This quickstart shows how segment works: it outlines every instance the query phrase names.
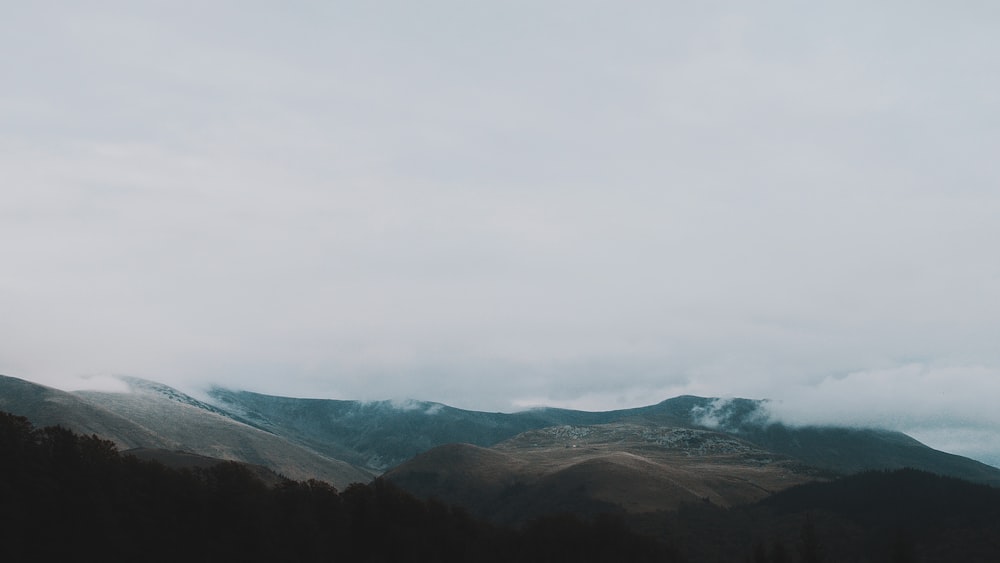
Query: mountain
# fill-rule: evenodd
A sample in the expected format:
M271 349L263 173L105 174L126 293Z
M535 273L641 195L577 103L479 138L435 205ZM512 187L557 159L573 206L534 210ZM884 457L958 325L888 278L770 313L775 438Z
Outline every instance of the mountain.
M381 472L436 446L453 443L468 443L483 446L492 445L526 431L562 424L598 424L617 420L631 411L589 412L555 409L536 409L512 414L468 411L433 402L409 401L404 402L382 401L371 402L277 397L249 392L214 388L208 392L218 408L261 429L291 438L320 452L364 467L372 471Z
M663 466L659 456L670 456L677 445L657 444L635 437L645 433L668 433L683 430L709 432L715 442L724 439L749 446L759 459L814 468L795 475L848 474L866 470L911 467L982 483L1000 485L1000 470L978 462L934 450L901 433L868 429L787 426L771 422L766 402L744 399L724 400L682 395L647 407L601 412L545 408L513 413L476 412L430 402L356 401L288 398L220 388L211 389L203 401L158 383L125 377L129 393L82 391L69 393L0 375L0 409L26 416L38 425L62 424L84 433L94 433L112 440L124 449L139 447L178 450L261 465L293 478L321 477L340 487L355 481L364 482L439 446L461 444L490 449L529 465L549 455L553 468L564 453L554 442L537 452L524 444L555 428L573 428L572 432L590 432L587 445L609 457L586 459L587 467L604 467L639 482L658 471L642 469ZM737 496L720 493L707 484L708 494L692 493L721 503L736 502ZM422 462L425 473L432 464L426 458ZM702 454L689 450L684 455L694 458ZM590 495L599 500L609 495Z
M248 425L225 413L167 386L130 378L123 379L129 386L129 392L119 393L88 391L67 392L9 377L0 376L0 410L27 417L36 425L61 425L82 434L95 434L114 443L121 449L148 448L173 451L180 450L199 455L260 465L293 479L319 478L342 488L354 482L368 482L373 477L372 473L304 447L282 437Z
M766 401L743 399L724 400L691 396L675 397L650 406L603 412L591 412L546 408L513 413L493 413L462 410L437 403L410 401L401 403L287 398L216 388L208 392L216 407L261 429L286 437L324 454L356 464L378 474L437 446L462 443L488 448L528 431L558 426L588 426L619 423L717 431L751 443L760 448L830 472L846 474L867 470L911 467L1000 487L1000 470L967 458L937 451L900 432L836 427L793 427L771 421Z
M730 466L782 468L782 460L760 459L761 449L720 432L625 424L555 427L523 434L492 449L458 444L436 448L416 459L446 458L455 474L477 467L477 479L493 480L511 467L529 477L537 469L550 472L511 495L531 509L549 493L572 500L571 494L594 490L592 498L577 494L579 503L559 506L577 514L544 514L513 527L477 520L461 509L412 497L383 477L339 491L322 482L277 480L277 486L267 486L250 466L173 452L137 450L122 456L108 441L55 427L35 428L24 418L0 412L0 493L5 509L0 512L0 560L132 560L138 555L146 561L206 560L495 561L880 561L940 563L995 561L1000 533L1000 489L911 469L871 472L788 487L757 502L724 507L709 498L683 502L675 509L591 515L588 509L614 510L597 498L602 493L646 503L641 490L654 497L669 485L658 469L648 474L642 470L668 451L676 464L702 476L690 484L700 488ZM613 480L596 482L593 475L612 474ZM616 475L603 466L626 468Z

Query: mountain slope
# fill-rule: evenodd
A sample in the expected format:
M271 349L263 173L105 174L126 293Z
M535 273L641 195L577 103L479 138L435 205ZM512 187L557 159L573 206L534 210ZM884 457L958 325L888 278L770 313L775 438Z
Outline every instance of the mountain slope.
M78 395L15 378L0 375L0 410L27 417L36 426L48 426L61 425L84 435L94 434L114 442L123 450L137 447L168 448L176 444L153 431Z
M809 465L843 474L851 474L869 470L886 470L912 468L1000 487L1000 469L960 456L933 449L901 432L880 429L820 426L805 426L795 427L771 421L766 401L743 399L722 400L693 397L681 397L665 401L644 412L655 417L660 411L672 417L680 410L688 409L688 422L696 426L707 427L734 435L774 452L795 458Z
M0 409L26 417L37 425L61 425L81 433L98 435L115 443L122 449L143 448L174 450L181 449L199 455L260 465L294 479L320 478L342 488L354 482L368 482L373 475L346 463L304 448L281 437L241 423L171 388L138 380L126 379L131 391L127 393L84 391L69 393L8 377L0 377Z
M215 406L234 417L307 446L326 455L349 461L378 473L438 446L460 442L487 448L527 431L556 426L586 426L620 423L718 431L752 443L761 448L828 471L847 474L865 470L911 467L951 476L1000 486L1000 470L975 461L935 450L899 432L865 429L806 427L792 427L771 422L765 401L742 399L725 400L688 396L675 397L647 407L601 412L589 412L560 409L537 409L510 414L469 411L434 403L412 401L404 403L285 398L217 388L209 392Z
M289 437L322 453L380 472L436 446L453 443L467 443L483 446L489 446L528 430L569 423L594 424L615 420L621 413L594 413L556 409L540 409L511 414L468 411L436 403L413 401L398 403L388 401L370 402L277 397L247 392L215 388L209 392L217 407L259 428Z
M76 392L66 393L12 378L0 378L0 407L27 416L39 424L64 424L76 430L108 437L125 449L136 447L173 449L184 448L199 454L260 464L297 478L318 477L340 484L371 477L440 445L460 443L491 447L529 431L562 426L585 427L616 424L672 429L711 430L752 444L760 449L825 470L845 474L872 469L915 468L987 484L1000 485L1000 470L972 460L936 451L901 433L869 429L792 427L771 422L765 401L742 399L727 400L682 396L641 408L602 412L588 412L547 408L507 414L469 411L429 402L367 402L279 397L217 388L210 391L208 402L200 401L162 384L127 378L131 393Z
M933 449L902 433L875 429L812 427L792 428L778 424L747 428L736 434L769 450L796 458L808 464L846 474L851 474L869 470L886 470L914 468L933 473L1000 487L1000 470L993 467L971 459Z

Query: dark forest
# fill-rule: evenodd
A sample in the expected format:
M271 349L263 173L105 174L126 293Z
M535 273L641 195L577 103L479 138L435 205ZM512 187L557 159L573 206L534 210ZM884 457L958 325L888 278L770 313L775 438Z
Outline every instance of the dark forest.
M752 505L725 509L706 503L686 505L677 511L632 515L620 513L588 517L555 513L515 526L502 526L472 517L465 510L428 499L418 499L382 479L337 490L324 482L282 480L268 485L247 465L227 461L201 469L173 469L119 452L113 443L94 436L81 436L60 427L35 428L24 418L0 412L0 561L69 560L82 557L113 561L478 561L729 561L762 563L862 561L911 562L962 561L996 561L1000 552L1000 490L914 470L874 472L792 488Z

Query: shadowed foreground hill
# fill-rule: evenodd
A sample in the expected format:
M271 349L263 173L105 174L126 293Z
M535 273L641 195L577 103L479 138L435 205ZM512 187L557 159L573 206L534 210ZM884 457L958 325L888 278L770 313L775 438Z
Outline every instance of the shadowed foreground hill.
M243 465L227 461L202 468L178 469L120 454L111 442L54 427L36 429L25 419L0 412L0 561L288 561L449 562L540 561L743 562L880 561L904 563L995 562L1000 549L1000 490L912 470L866 473L829 482L795 486L755 504L726 509L711 503L684 503L675 511L643 513L620 518L601 515L582 520L571 515L547 516L513 529L485 523L441 503L418 500L380 478L367 485L355 484L340 492L326 483L286 481L269 487Z
M355 561L385 562L616 561L676 561L664 543L629 532L619 521L602 519L590 523L567 517L542 519L516 531L480 523L462 512L438 503L420 501L379 479L368 485L354 484L342 492L320 481L284 481L270 488L243 465L231 462L181 470L119 454L113 443L94 436L82 437L56 426L37 430L24 418L0 412L0 561Z
M749 561L760 562L787 561L934 563L995 563L1000 553L1000 489L911 469L866 472L827 482L810 483L790 488L754 504L727 510L707 504L686 505L677 511L637 515L631 518L632 527L656 536L676 547L684 559L691 561Z

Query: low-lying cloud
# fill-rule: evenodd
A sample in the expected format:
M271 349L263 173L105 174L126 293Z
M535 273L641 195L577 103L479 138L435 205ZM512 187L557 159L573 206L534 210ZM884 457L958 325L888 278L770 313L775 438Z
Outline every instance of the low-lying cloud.
M972 457L1000 467L1000 409L996 409L996 397L1000 397L1000 370L981 366L943 366L915 363L888 369L859 371L827 378L810 385L792 384L773 391L772 400L767 405L773 420L795 425L836 425L878 427L902 431L938 449Z

